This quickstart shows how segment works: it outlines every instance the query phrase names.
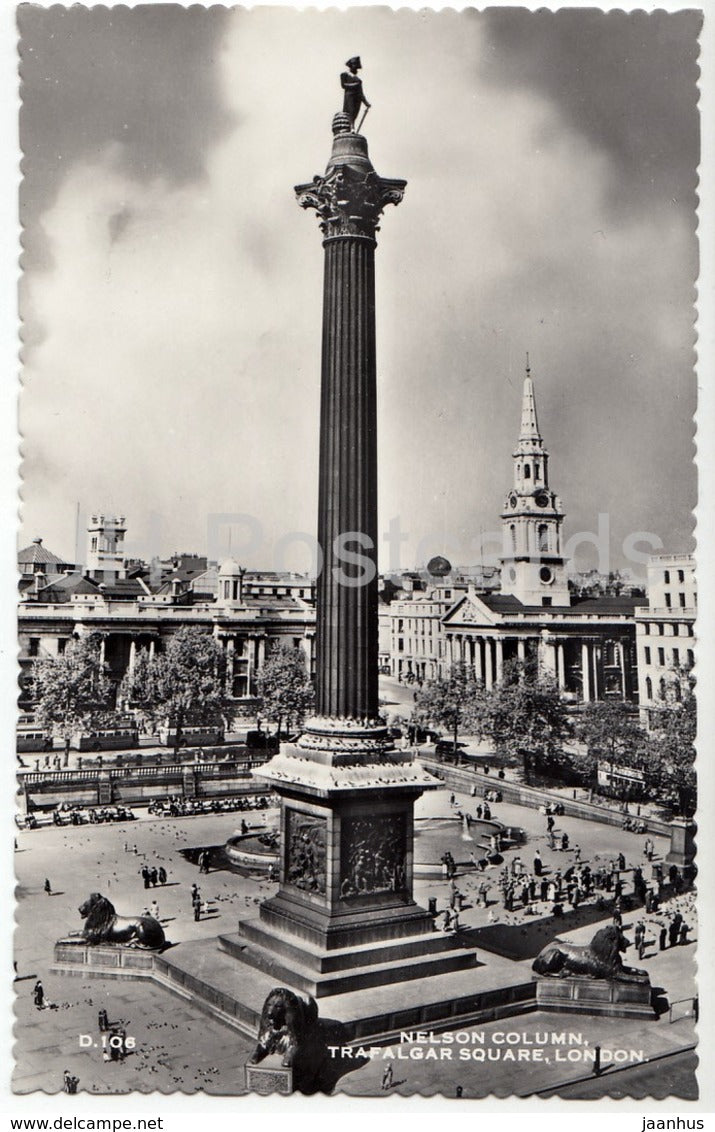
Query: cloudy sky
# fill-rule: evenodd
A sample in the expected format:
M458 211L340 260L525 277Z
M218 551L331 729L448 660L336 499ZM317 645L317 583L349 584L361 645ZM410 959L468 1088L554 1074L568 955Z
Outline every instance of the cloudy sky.
M360 53L370 112L364 128L377 172L409 181L403 204L385 214L377 251L380 526L402 532L401 564L419 564L438 551L460 564L478 561L480 532L496 531L517 434L525 352L529 350L554 487L567 509L566 537L608 528L611 567L627 565L622 543L636 532L652 532L669 552L692 549L694 365L695 195L699 140L696 102L698 14L494 11L432 14L364 8L347 13L258 9L249 12L163 5L140 8L21 8L24 265L23 544L39 534L55 552L75 558L75 510L105 509L127 515L129 551L139 554L206 548L212 515L246 515L234 523L231 550L250 566L307 566L308 549L290 536L315 532L322 254L316 220L296 206L292 186L322 171L330 154L332 113L342 107L338 76L347 56ZM595 562L587 546L576 553L577 565Z

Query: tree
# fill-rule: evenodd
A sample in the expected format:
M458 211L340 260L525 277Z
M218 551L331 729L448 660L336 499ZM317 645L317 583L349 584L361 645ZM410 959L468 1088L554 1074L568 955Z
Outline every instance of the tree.
M300 726L313 705L314 693L302 650L285 644L275 644L256 678L262 713L276 724L277 739L280 739L284 721L289 730Z
M184 727L194 725L215 725L224 721L232 703L225 690L226 662L224 650L214 637L194 627L184 627L170 638L164 652L149 656L146 650L140 650L132 670L127 672L122 682L119 695L152 730L165 723L176 730L174 748L177 754L182 741Z
M457 753L459 732L467 726L480 732L480 703L482 695L482 686L476 681L472 669L462 663L452 664L448 677L431 678L415 693L415 707L412 720L419 725L428 725L447 728L452 733L453 753Z
M595 775L599 762L604 761L614 766L635 767L642 769L644 760L645 736L633 714L633 709L621 701L590 702L577 725L577 735L587 747L587 770L591 776Z
M93 730L104 721L113 708L114 687L109 677L107 668L101 661L101 634L92 633L81 638L70 641L62 655L34 661L32 672L33 694L36 702L35 715L39 725L64 741L67 752L73 733Z
M671 680L661 689L655 723L648 747L648 757L643 765L647 786L665 800L670 801L680 814L691 815L695 812L697 801L697 781L695 769L695 742L697 727L697 708L693 675L687 669L675 669Z
M503 680L489 691L485 697L482 733L494 742L497 752L511 758L516 758L522 763L525 781L529 781L533 771L538 770L553 774L564 768L563 743L570 733L568 714L555 681L539 674L534 662L511 661L504 666Z

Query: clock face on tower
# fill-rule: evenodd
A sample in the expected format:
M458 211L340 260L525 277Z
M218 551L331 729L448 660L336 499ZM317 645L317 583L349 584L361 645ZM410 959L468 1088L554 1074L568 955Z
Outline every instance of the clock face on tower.
M535 502L537 506L543 508L547 507L549 503L549 499L548 495L544 492L539 492L535 497Z
M509 507L516 508L517 504L517 497L515 493L511 493L508 498Z

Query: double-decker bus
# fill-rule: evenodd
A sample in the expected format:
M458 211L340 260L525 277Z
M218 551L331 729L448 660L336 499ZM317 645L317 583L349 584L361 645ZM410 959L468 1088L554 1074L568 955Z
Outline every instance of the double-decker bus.
M222 726L200 725L188 725L181 728L179 746L204 746L220 744L224 741L224 730ZM177 728L169 724L163 724L158 731L161 744L168 747L176 746Z
M139 735L136 726L129 724L121 726L108 728L100 728L90 732L76 732L72 737L71 746L78 751L92 751L125 749L139 746Z
M34 723L19 723L16 734L16 749L18 753L35 751L46 752L53 750L53 741L51 735Z

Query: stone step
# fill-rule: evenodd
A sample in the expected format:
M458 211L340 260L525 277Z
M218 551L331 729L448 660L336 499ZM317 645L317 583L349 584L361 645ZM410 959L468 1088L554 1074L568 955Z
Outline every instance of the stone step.
M354 966L346 971L321 974L300 963L283 956L276 956L272 948L248 942L242 952L235 955L239 961L318 998L402 982L427 978L476 966L476 954L473 950L456 949L431 955L418 955L407 958L362 966Z
M239 957L246 943L258 945L272 951L276 955L304 966L319 974L401 960L459 949L459 945L453 934L436 931L430 935L408 936L401 940L387 941L328 951L324 951L312 946L309 942L268 927L260 919L241 921L238 934L219 936L220 945L227 951Z

